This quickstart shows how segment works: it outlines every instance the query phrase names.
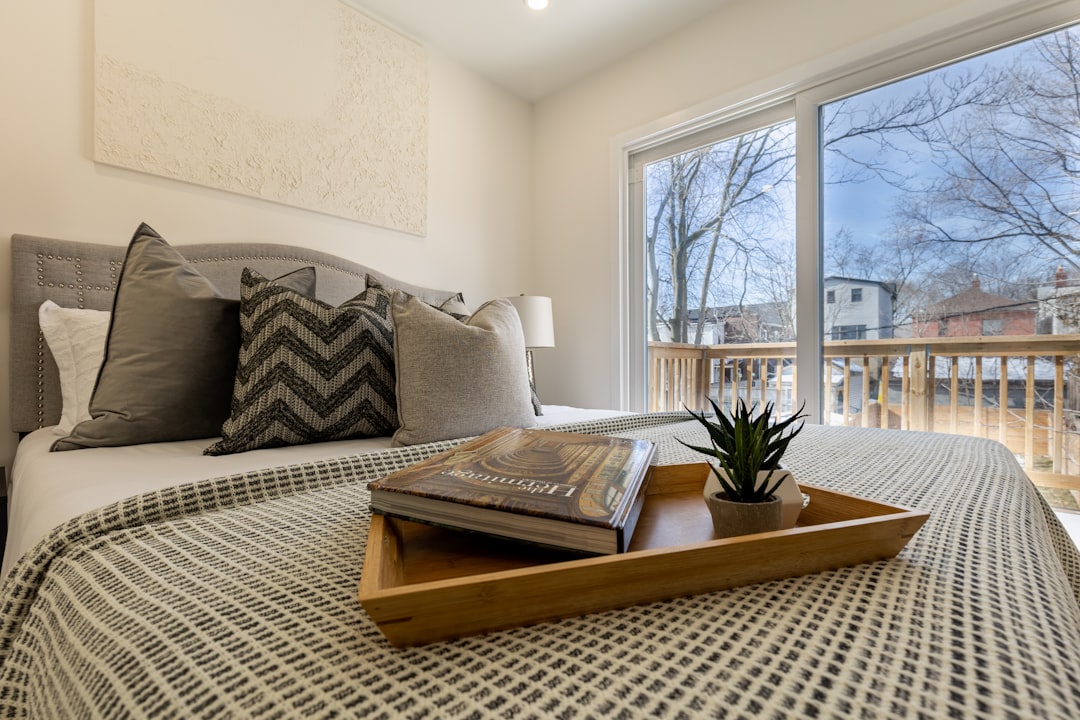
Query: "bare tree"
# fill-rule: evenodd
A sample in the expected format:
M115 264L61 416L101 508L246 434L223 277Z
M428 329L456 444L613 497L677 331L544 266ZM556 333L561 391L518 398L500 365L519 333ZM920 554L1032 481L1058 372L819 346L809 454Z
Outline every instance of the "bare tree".
M753 287L746 270L755 262L771 258L777 206L775 190L792 179L794 167L793 128L790 123L759 130L652 164L647 168L649 227L646 232L646 250L648 254L650 332L657 339L661 324L668 328L672 341L701 343L704 322L697 322L693 338L689 335L691 314L703 319L721 283L733 304L742 304Z
M898 289L893 325L904 326L918 309L969 288L977 275L983 290L1019 301L1035 297L1035 287L1059 265L1071 270L1080 267L1077 227L1080 203L1080 128L1075 121L1080 110L1080 31L1067 29L971 62L945 68L827 106L823 111L826 177L833 184L881 180L893 188L892 226L882 238L853 238L843 230L826 244L825 258L833 272L892 282Z
M970 286L971 276L978 274L987 290L1019 299L1031 296L1030 278L1045 274L1047 262L1079 270L1080 174L1080 44L1077 31L1064 31L1011 49L1003 61L961 64L907 80L869 102L860 95L831 104L823 110L823 139L827 182L834 184L882 180L897 191L891 231L872 242L842 230L825 245L829 273L893 283L897 290L893 325L907 324L918 307ZM692 316L703 317L708 307L775 300L777 285L770 266L787 261L780 247L793 241L778 237L785 205L776 201L775 189L793 184L793 127L781 124L656 163L648 168L648 251L650 333L655 340L663 326L673 341L700 342L703 322L691 334Z
M1080 30L1071 29L1047 35L1018 46L995 64L987 64L982 73L963 89L949 83L935 89L935 94L950 91L953 104L958 97L976 97L980 100L944 114L921 131L921 139L930 154L935 171L905 186L906 191L920 195L923 201L906 205L910 219L921 225L928 240L967 248L968 257L987 252L979 261L1009 255L1020 274L1018 263L1057 263L1080 270L1080 127L1076 122L1080 99Z

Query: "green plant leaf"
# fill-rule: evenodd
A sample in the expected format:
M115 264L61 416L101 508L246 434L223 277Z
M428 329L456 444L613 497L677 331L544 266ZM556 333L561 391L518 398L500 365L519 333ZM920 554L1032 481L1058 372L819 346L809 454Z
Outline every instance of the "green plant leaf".
M716 417L712 421L702 412L687 411L707 430L712 447L706 447L677 440L690 449L714 458L718 467L713 466L712 470L731 499L740 502L761 502L772 496L783 482L783 476L771 482L791 441L802 429L804 403L797 412L784 420L774 421L774 404L768 401L757 413L758 403L750 406L740 397L731 412L725 412L713 399L708 398ZM759 472L767 472L759 484L758 478Z

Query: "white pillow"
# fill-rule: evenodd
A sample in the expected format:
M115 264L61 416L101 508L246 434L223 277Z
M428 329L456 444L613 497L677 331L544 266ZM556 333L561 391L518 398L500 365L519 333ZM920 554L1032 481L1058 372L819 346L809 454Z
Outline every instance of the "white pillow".
M46 341L58 367L63 409L58 429L68 435L77 423L90 419L89 404L102 362L111 312L85 309L64 308L47 299L39 308L39 324Z

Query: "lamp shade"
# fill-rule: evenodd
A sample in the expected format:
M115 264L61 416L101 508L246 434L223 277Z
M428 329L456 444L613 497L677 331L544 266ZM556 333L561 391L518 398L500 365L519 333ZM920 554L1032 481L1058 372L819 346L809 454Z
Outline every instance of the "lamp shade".
M521 295L507 298L514 306L519 316L523 330L526 348L549 347L554 347L554 336L552 306L550 297Z

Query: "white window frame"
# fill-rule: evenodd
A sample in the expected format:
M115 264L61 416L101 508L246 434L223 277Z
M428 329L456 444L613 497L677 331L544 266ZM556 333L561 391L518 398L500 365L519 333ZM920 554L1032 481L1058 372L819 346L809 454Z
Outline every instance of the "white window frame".
M1044 33L1080 22L1080 0L1034 0L986 12L975 2L960 11L963 17L931 34L918 33L883 52L835 61L831 69L771 91L756 87L688 111L683 119L667 119L618 136L612 144L614 186L617 197L617 248L619 287L616 312L614 391L620 408L638 411L647 409L647 340L646 335L644 250L640 234L642 163L632 164L632 160L665 157L704 144L703 137L729 138L752 126L762 127L762 118L793 112L797 126L796 149L797 182L796 193L796 336L796 362L800 379L799 394L811 421L821 422L823 407L822 367L823 309L820 185L819 108L824 104Z

